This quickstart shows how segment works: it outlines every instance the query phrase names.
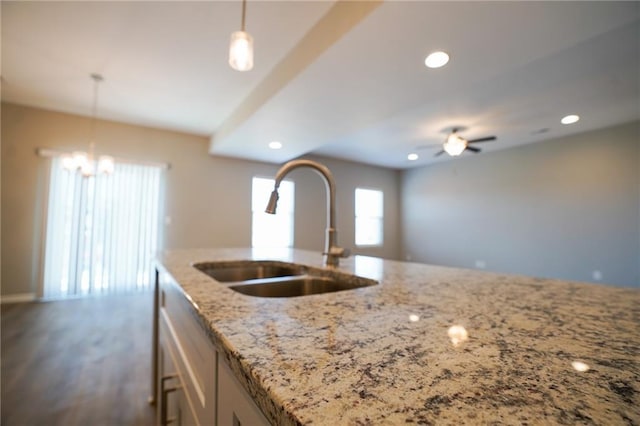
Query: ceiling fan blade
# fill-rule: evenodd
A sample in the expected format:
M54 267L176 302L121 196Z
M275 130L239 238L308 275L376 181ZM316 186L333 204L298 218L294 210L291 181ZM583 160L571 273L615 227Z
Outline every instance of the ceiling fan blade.
M443 150L438 151L435 155L434 153L434 157L437 157L441 155L446 151Z
M488 137L480 138L472 140L468 140L467 143L474 143L492 141L497 139L497 137L495 136L490 136Z
M416 150L420 150L436 148L440 147L440 148L442 147L442 143L438 143L436 144L420 145L416 147Z
M466 150L468 150L472 152L477 153L481 152L481 149L469 146L468 147L467 145Z

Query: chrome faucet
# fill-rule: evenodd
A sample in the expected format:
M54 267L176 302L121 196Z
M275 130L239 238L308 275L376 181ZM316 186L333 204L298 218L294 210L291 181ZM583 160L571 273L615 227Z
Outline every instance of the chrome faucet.
M319 163L309 160L293 160L283 165L277 173L275 179L275 185L266 208L265 212L271 214L275 214L277 206L278 197L278 189L281 182L288 173L297 168L303 167L307 167L311 168L323 177L327 192L327 226L325 240L325 245L323 255L323 261L325 266L339 266L339 258L349 256L349 250L337 246L337 230L335 227L335 182L329 169L325 166Z

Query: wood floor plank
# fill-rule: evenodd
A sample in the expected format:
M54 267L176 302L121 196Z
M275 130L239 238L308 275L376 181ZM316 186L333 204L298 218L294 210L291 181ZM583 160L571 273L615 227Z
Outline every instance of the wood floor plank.
M0 397L1 424L6 426L75 425L117 426L122 425L153 425L155 421L154 409L146 402L150 392L150 373L152 294L148 292L134 294L38 303L1 305L1 338L0 367L1 392Z

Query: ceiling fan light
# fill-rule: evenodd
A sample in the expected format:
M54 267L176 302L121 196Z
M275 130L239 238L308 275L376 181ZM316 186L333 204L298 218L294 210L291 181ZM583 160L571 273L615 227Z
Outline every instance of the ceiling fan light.
M253 39L251 35L244 31L236 31L231 34L231 39L229 53L229 65L234 69L238 71L250 71L253 67Z
M454 156L458 156L466 149L467 145L467 141L460 137L452 133L447 139L447 141L443 144L443 148L449 155Z

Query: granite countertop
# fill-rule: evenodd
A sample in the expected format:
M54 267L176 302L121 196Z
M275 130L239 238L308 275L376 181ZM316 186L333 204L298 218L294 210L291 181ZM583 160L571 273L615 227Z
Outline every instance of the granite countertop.
M299 250L214 249L165 252L159 259L160 266L179 283L193 306L195 314L234 373L273 424L358 425L421 424L640 424L640 291L589 284L506 275L357 256L342 260L339 270L378 280L380 285L347 291L294 298L257 298L234 292L191 266L195 262L222 260L270 259L321 267L321 254Z

